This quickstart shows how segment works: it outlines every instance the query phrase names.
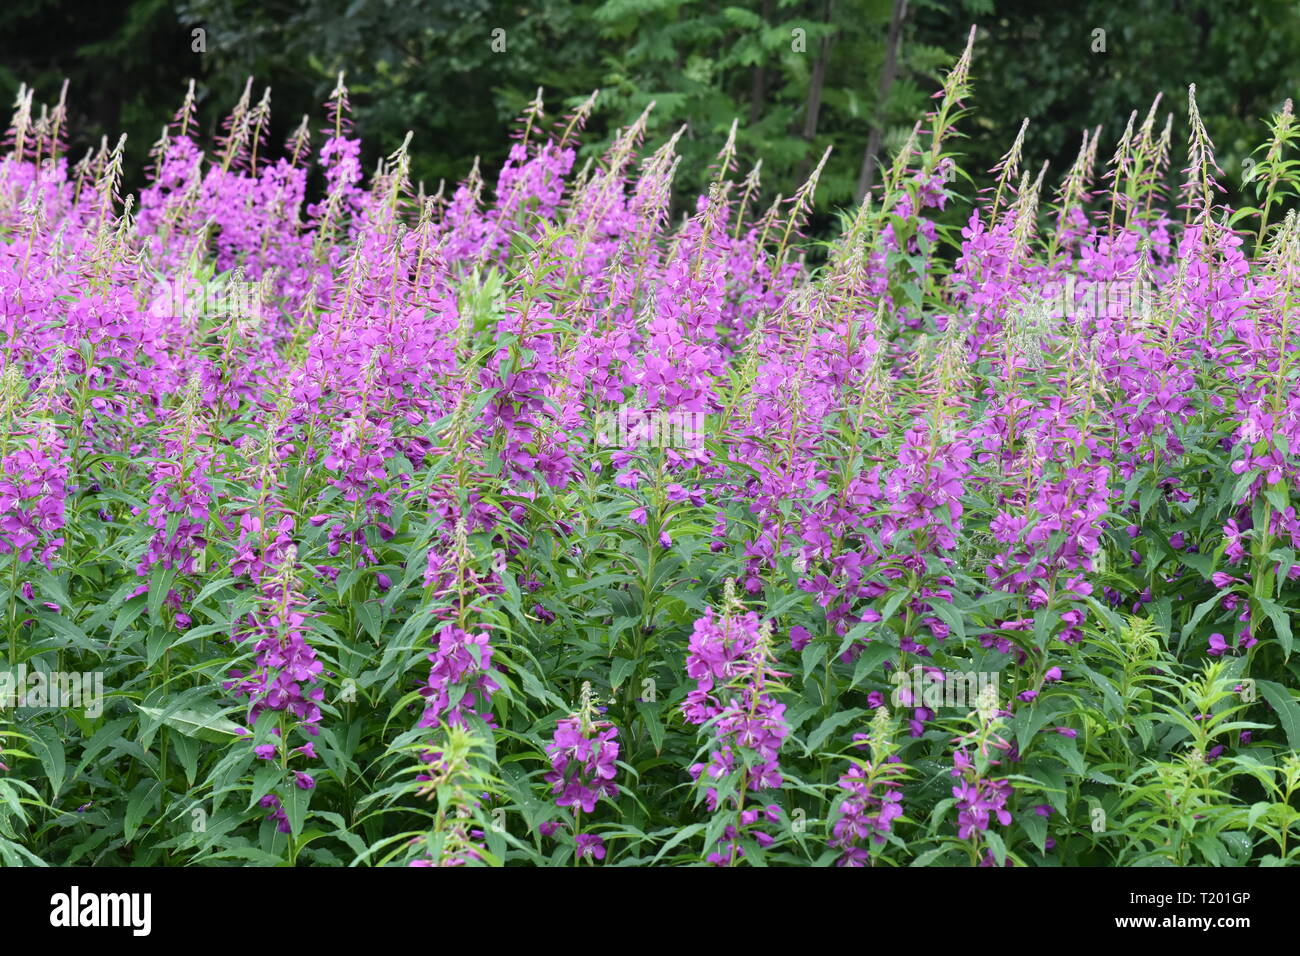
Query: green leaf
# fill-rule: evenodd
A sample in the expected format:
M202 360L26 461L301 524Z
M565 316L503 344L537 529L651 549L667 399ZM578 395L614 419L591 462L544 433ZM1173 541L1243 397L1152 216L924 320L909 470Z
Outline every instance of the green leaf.
M51 786L52 800L58 796L66 776L66 761L64 745L57 730L49 724L32 728L30 741L31 747L40 761Z
M829 651L829 644L824 640L813 640L801 651L802 673L805 682L813 672L825 659Z
M636 701L636 707L642 717L650 734L656 753L662 753L666 730L660 714L662 703L658 702Z
M1111 711L1116 714L1122 714L1125 710L1125 705L1111 682L1106 678L1076 658L1074 665L1087 676L1092 683L1101 691Z
M354 602L352 606L364 630L374 642L380 642L381 626L378 607L370 602Z
M651 864L657 863L672 849L679 844L705 829L703 824L696 823L677 830L674 836L670 838L652 860Z
M924 867L929 865L947 851L949 847L941 846L926 851L917 856L910 864L913 867Z
M634 671L637 665L637 661L627 658L619 657L614 660L611 670L610 685L612 691L617 690Z
M1260 692L1272 707L1278 717L1279 723L1286 735L1290 747L1294 750L1300 750L1300 706L1285 687L1273 681L1257 680L1256 685Z
M852 708L831 715L808 737L805 748L805 756L815 753L828 736L844 725L858 718L866 712L863 708Z
M161 625L160 614L161 607L171 589L171 585L176 573L174 567L164 569L156 569L150 577L147 598L148 613L151 621Z
M1282 648L1285 659L1289 658L1292 650L1293 638L1290 626L1288 612L1272 600L1262 597L1257 599L1261 607L1274 625L1274 629Z
M862 651L855 664L854 675L849 688L850 690L855 687L869 674L873 674L883 662L892 658L897 654L897 648L878 640Z
M1181 630L1177 649L1181 649L1183 643L1187 637L1194 635L1195 629L1203 617L1212 609L1218 605L1223 592L1221 592L1199 604L1186 624Z
M1014 724L1017 740L1017 748L1023 754L1028 752L1028 745L1041 728L1055 717L1060 712L1060 708L1053 703L1036 703L1020 707L1015 716Z
M1071 771L1079 776L1084 776L1086 772L1086 767L1082 756L1079 752L1076 739L1057 734L1052 734L1047 739L1047 746L1058 753L1066 763Z
M947 602L940 601L933 604L933 610L940 619L949 625L958 640L964 643L966 639L966 633L964 625L964 617L961 611L953 605Z
M1038 849L1041 854L1046 852L1045 845L1047 834L1047 820L1031 809L1020 814L1020 820L1021 826L1032 842Z
M170 711L166 709L136 704L137 709L143 714L188 736L216 743L226 743L240 736L240 726L225 716L226 711L214 703Z
M161 785L158 781L146 779L139 782L134 789L129 800L124 819L123 830L123 835L126 842L130 843L139 829L145 815L154 804L155 793L161 791Z

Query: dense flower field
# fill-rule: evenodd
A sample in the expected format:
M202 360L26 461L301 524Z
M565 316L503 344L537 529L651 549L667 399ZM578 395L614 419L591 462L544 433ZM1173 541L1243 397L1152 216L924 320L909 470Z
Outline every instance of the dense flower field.
M1259 207L1222 209L1211 142L1191 101L1189 134L1136 113L1107 162L1095 130L1063 176L1025 169L1019 140L981 188L958 169L954 152L970 96L969 47L873 195L827 244L804 240L818 173L793 197L763 197L759 167L742 177L729 141L690 217L669 217L677 138L646 144L644 117L598 162L574 168L587 105L554 123L535 102L493 187L476 170L447 197L410 184L406 144L365 178L341 78L316 148L307 121L282 151L265 142L270 98L241 100L209 152L197 142L193 90L158 144L148 188L120 197L121 144L67 161L64 102L40 109L21 95L0 165L0 589L0 860L7 864L592 865L1091 865L1291 863L1300 847L1300 720L1291 615L1300 602L1300 395L1296 372L1300 223L1284 208L1298 181L1291 104L1270 122L1251 172Z

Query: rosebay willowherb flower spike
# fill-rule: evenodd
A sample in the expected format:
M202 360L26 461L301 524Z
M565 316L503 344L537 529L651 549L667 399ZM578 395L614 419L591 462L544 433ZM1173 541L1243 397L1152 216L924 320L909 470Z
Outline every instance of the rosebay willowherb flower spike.
M842 867L858 867L872 865L872 852L879 850L892 832L894 821L903 816L902 787L907 769L896 754L893 739L894 723L886 707L877 707L867 735L855 735L855 748L869 747L870 759L854 758L851 767L840 777L837 787L845 793L838 803L829 846L840 851L835 864Z
M775 671L770 622L760 622L755 612L745 611L729 579L720 621L710 607L695 624L687 655L686 674L697 683L682 705L687 722L708 727L712 750L707 761L690 767L691 777L704 786L704 801L710 812L733 815L733 822L726 822L708 858L714 865L733 865L745 856L744 843L751 841L758 847L770 846L774 837L760 826L777 822L779 812L777 806L747 807L748 794L781 787L784 781L777 758L788 730L784 717L785 705L776 698L782 673Z
M1288 762L1295 608L1300 607L1300 369L1297 365L1299 130L1282 101L1253 153L1234 144L1252 207L1228 211L1212 143L1225 127L1193 91L1184 130L1149 96L1100 163L1101 127L1089 128L1063 177L1035 156L1034 124L1021 129L992 173L966 177L958 150L975 81L975 32L924 115L903 124L878 188L837 218L825 200L846 187L832 157L781 196L760 189L773 161L759 132L725 116L658 129L647 109L598 149L584 141L595 98L564 110L531 89L499 165L477 160L444 183L420 183L421 137L363 144L351 127L345 78L285 142L272 136L272 97L248 84L216 139L197 83L155 143L138 193L116 133L69 161L76 105L20 89L0 163L0 554L5 566L1 719L15 668L105 672L104 720L24 703L0 768L0 862L353 865L1274 865L1297 861L1296 774ZM207 825L183 826L193 803Z
M576 859L602 860L607 853L602 837L583 831L583 817L593 813L600 799L616 800L620 792L615 782L619 755L618 730L611 722L598 718L603 709L594 698L590 681L583 682L578 711L558 721L552 740L546 749L551 761L551 770L543 776L560 809L571 808ZM545 829L554 833L554 826Z

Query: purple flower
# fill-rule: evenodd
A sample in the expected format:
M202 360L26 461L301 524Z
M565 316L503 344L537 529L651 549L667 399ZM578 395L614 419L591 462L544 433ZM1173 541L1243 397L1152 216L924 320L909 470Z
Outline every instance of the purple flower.
M687 695L682 709L687 721L695 725L710 724L713 749L707 761L688 768L693 780L719 780L740 773L736 803L743 815L746 793L781 787L784 781L778 762L778 753L789 732L785 719L785 704L778 701L769 688L769 681L783 675L771 668L769 627L761 625L755 612L730 611L719 621L710 607L696 622L688 648L686 672L697 684ZM744 854L734 834L719 841L726 846L714 852L730 863ZM705 803L712 812L718 810L720 800L716 786L707 787ZM748 755L744 761L746 769L739 769L741 751Z
M559 807L576 807L584 813L592 813L601 797L616 798L620 790L614 782L617 773L616 762L619 754L618 729L607 722L597 722L586 725L580 715L559 720L552 741L546 748L552 762L552 769L544 776Z
M1011 825L1012 816L1005 806L1013 792L1012 781L988 779L978 773L973 762L965 752L959 749L953 754L954 768L950 774L961 778L960 782L952 788L952 794L956 801L958 839L968 840L974 835L987 829L994 820L1003 826Z
M893 756L882 766L878 775L870 764L854 764L839 780L839 787L848 794L838 805L839 816L832 828L831 847L842 851L836 866L854 867L870 865L870 850L860 844L868 840L876 844L883 844L894 820L903 815L901 781L890 779L900 760Z
M799 652L811 642L811 634L806 628L796 625L791 628L790 633L790 641L792 650Z
M486 633L470 633L450 624L442 626L435 636L436 650L427 657L433 663L424 686L419 691L427 702L419 723L420 727L435 727L444 721L450 724L464 726L467 714L476 714L493 726L494 720L489 710L491 697L500 688L493 676L493 651Z
M583 832L576 837L577 859L590 858L596 860L604 860L606 853L603 837Z

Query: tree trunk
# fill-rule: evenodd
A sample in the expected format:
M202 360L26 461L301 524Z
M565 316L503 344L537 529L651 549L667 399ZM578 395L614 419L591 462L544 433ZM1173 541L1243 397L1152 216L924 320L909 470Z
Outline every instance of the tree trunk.
M874 119L859 176L856 197L860 203L874 183L877 159L881 146L888 97L898 70L898 51L901 41L902 26L907 13L907 0L894 0L892 15L887 39L885 60L882 68L878 89L878 99Z
M816 135L823 89L828 68L831 48L833 44L833 36L829 34L821 41L818 55L810 80L802 138L811 144ZM808 173L810 166L810 158L806 156L799 164L796 174L796 182L802 182ZM829 26L833 21L834 0L827 0L823 22Z
M767 82L766 63L762 61L753 68L750 100L749 121L751 126L757 123L761 118L765 102ZM768 27L774 11L775 0L764 0L761 12L764 30Z

